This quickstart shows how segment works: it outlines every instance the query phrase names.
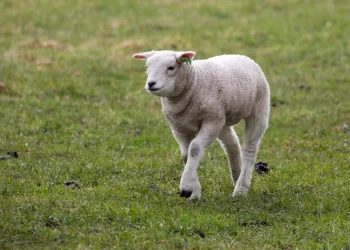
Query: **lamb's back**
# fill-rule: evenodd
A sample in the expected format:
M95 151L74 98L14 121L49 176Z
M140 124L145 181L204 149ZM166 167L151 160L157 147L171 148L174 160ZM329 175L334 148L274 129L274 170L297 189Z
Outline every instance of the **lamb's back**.
M200 78L204 76L204 79L200 79L201 84L222 84L226 86L231 85L242 83L246 83L253 84L257 82L254 80L260 79L263 74L258 64L254 61L248 57L243 55L220 55L222 56L217 56L204 60L194 60L193 65ZM205 79L209 79L206 82Z
M248 57L240 55L222 55L203 60L195 60L193 66L195 67L197 74L196 98L198 102L204 101L210 105L204 105L215 109L220 110L224 109L225 111L227 124L233 124L246 117L251 113L259 93L268 88L266 79L258 64Z

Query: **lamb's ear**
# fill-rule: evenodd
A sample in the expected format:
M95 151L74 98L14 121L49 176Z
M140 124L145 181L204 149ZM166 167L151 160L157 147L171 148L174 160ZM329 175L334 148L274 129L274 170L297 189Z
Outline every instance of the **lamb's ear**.
M145 60L152 56L157 52L155 51L151 51L147 52L143 52L136 54L133 55L133 58L139 60Z
M196 52L191 51L187 51L185 52L177 52L176 55L177 60L182 63L185 62L187 63L185 64L191 64L195 55L196 55Z

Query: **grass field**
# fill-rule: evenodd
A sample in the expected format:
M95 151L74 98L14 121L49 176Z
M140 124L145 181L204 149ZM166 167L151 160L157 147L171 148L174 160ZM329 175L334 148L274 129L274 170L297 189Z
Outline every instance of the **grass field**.
M0 0L0 156L9 151L18 151L19 157L0 161L0 249L287 249L350 249L350 20L350 2L345 0L311 1L292 0L236 1L163 1L107 0L94 1ZM267 162L272 171L268 174L253 174L252 185L247 197L237 200L230 198L233 190L224 153L216 142L209 147L200 165L199 176L202 186L202 201L186 202L178 196L178 187L183 167L179 149L161 112L160 99L150 95L143 88L146 79L144 64L131 58L132 54L153 49L192 50L197 52L196 58L201 59L220 54L246 54L260 64L270 84L272 95L270 125L261 144L257 161ZM67 181L76 182L81 189L64 185ZM236 129L241 139L243 124L239 124Z

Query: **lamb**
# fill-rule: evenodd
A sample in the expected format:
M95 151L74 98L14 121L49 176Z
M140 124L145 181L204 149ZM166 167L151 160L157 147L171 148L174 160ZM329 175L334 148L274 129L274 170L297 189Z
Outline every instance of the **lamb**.
M251 182L253 166L255 162L260 141L267 128L270 110L270 92L268 83L260 67L250 58L240 55L222 55L203 60L193 60L196 53L191 51L184 52L164 51L151 51L134 54L133 58L140 60L146 60L147 74L148 75L145 87L149 93L161 97L162 111L171 128L173 135L178 143L185 166L180 183L180 196L190 199L201 199L201 186L197 174L197 170L200 160L204 154L206 147L216 139L218 139L227 156L232 180L234 186L233 197L247 195ZM243 119L245 120L245 133L242 150L233 126Z

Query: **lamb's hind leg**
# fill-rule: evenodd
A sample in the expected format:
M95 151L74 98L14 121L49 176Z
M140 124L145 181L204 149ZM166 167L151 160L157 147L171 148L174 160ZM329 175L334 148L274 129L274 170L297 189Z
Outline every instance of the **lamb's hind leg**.
M239 177L242 164L242 159L241 148L239 142L239 140L233 128L231 127L225 126L220 133L218 139L227 156L231 174L233 185L235 185Z
M254 116L253 115L245 119L246 124L245 131L245 136L243 144L242 153L243 162L241 171L233 193L233 197L234 196L246 195L249 189L252 176L253 164L254 166L258 150L259 143L268 126L268 116L262 114Z

